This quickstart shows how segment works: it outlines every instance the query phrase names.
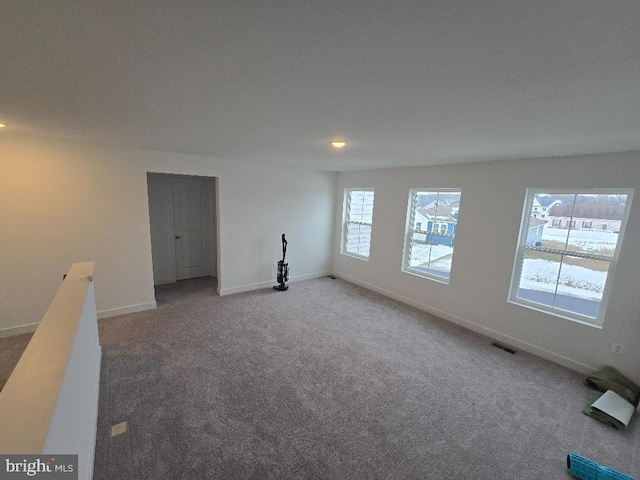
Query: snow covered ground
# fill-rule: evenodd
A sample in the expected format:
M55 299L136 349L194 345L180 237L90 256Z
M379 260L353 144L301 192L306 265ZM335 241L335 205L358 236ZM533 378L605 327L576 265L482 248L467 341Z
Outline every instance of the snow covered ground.
M568 246L574 250L579 249L586 252L598 252L604 250L610 250L614 251L618 240L619 234L617 233L601 231L583 231L577 230L571 232L565 229L551 228L546 224L543 230L542 240L553 241L563 243L568 240Z
M523 265L519 288L524 289L551 292L556 292L556 281L558 281L557 293L593 300L601 300L607 276L607 272L593 270L575 265L563 264L558 278L559 263L541 259L525 259Z
M550 292L555 292L557 283L557 293L598 301L601 301L608 273L590 269L576 265L563 264L559 275L560 263L542 259L524 259L519 286L522 289ZM423 266L436 270L450 271L454 248L450 246L414 244L411 251L410 267ZM568 245L576 250L596 253L605 250L614 251L618 240L618 234L610 232L586 231L575 231L570 234ZM567 230L544 227L543 240L565 243L568 234Z
M519 288L530 290L536 290L544 292L556 292L556 283L558 283L557 293L598 301L602 300L602 296L607 278L607 273L575 265L563 264L561 270L558 262L535 258L524 260ZM432 245L414 244L411 249L411 259L409 263L411 267L426 267L436 270L451 271L451 261L453 254L453 247L445 245ZM608 232L574 231L569 237L569 245L585 252L600 252L604 250L614 251L618 240L618 233ZM541 239L565 243L569 231L556 228L545 228Z
M556 292L556 281L558 284L557 293L594 300L601 300L608 273L590 269L576 265L563 264L559 274L559 263L543 259L525 259L523 265L519 288L549 292ZM598 253L604 250L614 252L618 239L618 234L613 232L585 231L574 231L569 234L568 247L586 252ZM542 240L552 241L564 243L567 239L569 231L565 229L556 229L545 226L543 232Z
M423 266L436 270L445 271L450 271L451 267L452 256L454 248L450 246L442 245L413 244L411 251L410 267Z

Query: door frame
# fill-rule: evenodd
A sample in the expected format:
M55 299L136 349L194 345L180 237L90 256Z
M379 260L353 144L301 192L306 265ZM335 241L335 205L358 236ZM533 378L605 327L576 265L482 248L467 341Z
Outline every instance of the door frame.
M158 176L165 177L170 181L173 179L179 179L206 180L212 182L213 190L212 229L213 249L208 253L213 256L212 261L213 269L212 276L217 278L217 285L216 292L219 296L221 290L220 231L219 179L219 177L199 175L179 174L154 171L146 171L147 189L147 201L148 213L150 210L149 185L150 181L150 176ZM172 277L166 279L171 281L166 283L174 283L177 281L176 276L175 242L171 241L170 245L171 265ZM153 219L149 212L150 240L149 247L150 247L152 260L152 279L153 277L153 239L151 235L153 228ZM175 234L173 221L168 223L171 229L171 237L172 241ZM173 219L173 207L169 212ZM153 283L155 288L155 277Z

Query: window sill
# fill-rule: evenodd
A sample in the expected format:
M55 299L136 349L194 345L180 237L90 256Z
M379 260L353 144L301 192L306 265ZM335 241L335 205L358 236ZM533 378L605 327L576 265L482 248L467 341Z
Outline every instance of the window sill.
M570 315L569 313L561 310L553 309L537 304L528 302L515 298L509 298L507 301L512 304L555 317L574 322L583 325L601 330L603 329L603 324L597 323L597 319L588 319Z
M367 257L363 256L348 252L340 252L341 254L342 255L356 259L369 262L369 257Z
M412 269L403 268L400 270L404 273L421 278L429 280L446 285L449 285L449 280L445 277L441 277L439 276L426 274Z

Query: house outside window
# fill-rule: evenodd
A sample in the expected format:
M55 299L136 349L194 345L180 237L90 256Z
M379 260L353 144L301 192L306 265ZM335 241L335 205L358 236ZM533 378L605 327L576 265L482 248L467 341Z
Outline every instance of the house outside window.
M537 195L533 197L532 213L531 217L544 219L548 216L548 211L556 205L560 203L560 200L551 196Z
M402 271L408 273L443 283L449 283L457 228L461 194L461 189L446 189L436 190L416 188L409 191Z
M613 189L567 190L559 192L529 189L527 193L519 242L515 260L509 299L511 303L599 327L603 325L608 297L634 189ZM527 239L531 224L540 221L533 217L532 205L534 195L552 195L562 201L549 211L549 217L567 218L563 228L543 228L542 236L534 243ZM605 222L620 224L618 231L591 229L591 225Z
M368 260L370 253L370 246L372 229L374 198L374 189L353 189L347 188L344 193L343 218L341 253L350 256L364 260Z

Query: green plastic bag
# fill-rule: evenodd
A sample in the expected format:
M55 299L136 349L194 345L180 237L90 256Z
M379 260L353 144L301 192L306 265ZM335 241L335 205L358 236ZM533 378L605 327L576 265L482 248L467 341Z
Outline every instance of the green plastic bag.
M602 392L609 390L613 391L637 407L640 400L640 386L631 381L614 368L609 366L605 366L591 373L585 380L588 385Z

